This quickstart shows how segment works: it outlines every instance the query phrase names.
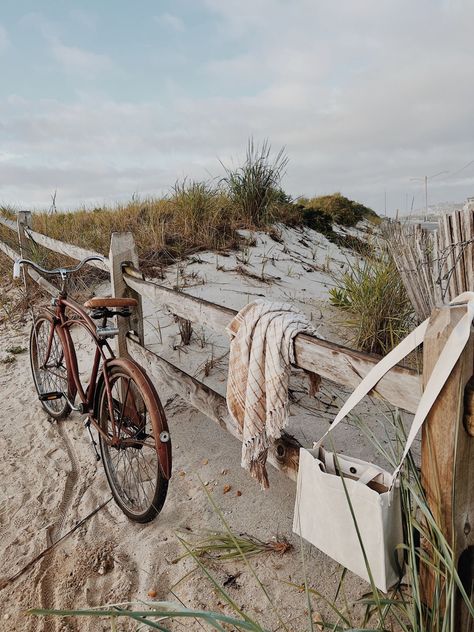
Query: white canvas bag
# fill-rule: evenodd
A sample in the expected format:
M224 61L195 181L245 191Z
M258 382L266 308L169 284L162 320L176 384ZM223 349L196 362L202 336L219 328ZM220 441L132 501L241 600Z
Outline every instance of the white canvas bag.
M471 326L474 316L474 292L466 292L457 297L451 304L467 303L468 309L451 333L440 355L420 400L400 463L393 474L362 460L324 450L321 442L341 421L376 385L386 372L423 342L429 319L422 323L372 369L353 392L339 412L330 428L311 451L301 447L298 475L293 530L329 556L369 582L368 563L375 585L384 592L398 581L402 569L401 554L397 548L403 541L402 516L399 486L399 473L405 458L416 436L469 339Z

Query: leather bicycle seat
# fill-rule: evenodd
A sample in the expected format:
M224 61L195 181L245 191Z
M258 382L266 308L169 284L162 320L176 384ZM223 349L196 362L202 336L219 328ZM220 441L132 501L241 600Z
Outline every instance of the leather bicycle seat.
M123 298L101 297L93 297L84 303L84 307L92 309L99 308L115 308L136 307L138 304L138 300L131 298Z

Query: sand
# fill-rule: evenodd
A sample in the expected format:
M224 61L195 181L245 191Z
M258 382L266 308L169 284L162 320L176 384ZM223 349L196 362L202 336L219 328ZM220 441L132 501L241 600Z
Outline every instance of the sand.
M281 630L280 616L292 631L308 629L306 596L290 583L302 584L301 542L291 531L296 484L269 466L271 488L264 493L240 466L240 443L167 389L157 385L169 421L173 444L173 474L165 506L156 520L146 526L129 522L112 500L13 581L9 579L111 497L101 463L96 462L78 412L58 423L51 421L42 409L33 386L27 350L30 316L18 321L5 319L0 326L0 401L4 412L0 440L0 580L2 601L0 631L57 632L110 630L110 621L91 619L40 619L23 614L27 608L80 608L139 600L151 601L148 591L156 591L155 600L169 600L192 607L231 612L219 592L190 558L180 559L184 550L177 537L193 542L209 530L223 530L223 524L207 498L209 492L234 533L246 533L266 541L286 539L294 548L283 555L269 553L251 559L252 573L243 562L210 563L210 571L219 586L237 574L226 589L237 604L269 630ZM163 283L185 287L185 291L237 309L262 294L269 299L290 300L312 320L321 335L337 342L347 342L345 331L337 322L339 315L327 302L328 292L334 282L331 274L351 262L351 252L342 252L314 231L280 228L280 243L263 234L254 234L256 246L225 256L204 252L167 271ZM174 317L144 303L146 344L224 394L225 388L228 342L205 327L195 329L189 346L182 345ZM290 432L307 446L322 434L337 409L333 397L347 393L326 382L316 399L308 397L306 377L297 371L292 379ZM335 596L342 568L310 545L304 547L307 575L311 585L330 599ZM366 458L374 458L374 449L353 423L348 423L337 433L338 449ZM349 573L345 593L349 600L363 594L368 584ZM83 336L76 337L81 369L86 376L91 347ZM193 620L166 624L172 629L209 629ZM376 425L377 408L366 403L359 410ZM118 621L117 630L137 630L137 622ZM272 599L270 604L253 576L254 571ZM6 350L16 345L26 349L14 356ZM327 614L323 603L315 599L314 608ZM19 290L6 288L7 296ZM94 292L108 292L106 285Z

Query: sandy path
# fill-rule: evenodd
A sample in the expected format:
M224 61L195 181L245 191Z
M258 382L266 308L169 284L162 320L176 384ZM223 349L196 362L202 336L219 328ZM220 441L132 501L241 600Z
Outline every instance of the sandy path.
M172 563L183 552L174 534L179 531L189 539L207 529L219 528L219 522L206 497L201 481L207 485L234 531L250 533L267 541L275 535L288 537L298 547L291 534L294 484L277 472L271 472L271 490L263 495L240 467L239 444L204 416L193 412L176 397L166 406L173 433L174 475L165 507L156 522L143 526L130 523L112 502L65 540L23 576L2 590L3 613L0 630L56 632L70 630L109 630L109 624L82 620L80 628L75 621L41 620L25 617L21 611L29 607L82 607L145 598L150 587L156 589L160 599L178 599L189 605L220 609L222 601L198 571L172 588L194 565L188 560ZM2 399L7 402L0 444L4 457L0 465L1 491L1 556L2 580L12 576L30 560L67 531L79 520L110 496L101 464L97 466L78 414L58 423L51 423L41 408L33 390L26 352L1 371ZM290 618L305 609L303 596L283 583L287 581L301 582L300 554L297 550L282 557L276 555L256 557L252 563L258 575L268 587L284 617ZM216 577L222 584L228 576L239 570L238 588L230 588L231 594L247 609L260 615L267 625L277 621L242 563L230 563L215 567ZM324 567L324 588L336 587L339 571L336 565L314 549L310 552L309 569L316 581ZM12 343L12 333L4 330L0 337L0 349ZM14 342L26 343L26 331L22 328ZM186 622L186 629L201 629L196 623ZM222 491L227 483L233 487L229 493ZM135 629L124 624L119 629Z

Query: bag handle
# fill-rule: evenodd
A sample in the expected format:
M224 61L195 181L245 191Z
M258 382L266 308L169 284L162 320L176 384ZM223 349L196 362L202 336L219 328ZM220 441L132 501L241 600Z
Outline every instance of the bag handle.
M452 331L435 365L421 398L407 438L407 442L401 460L392 477L392 485L416 436L431 408L443 387L469 339L471 324L474 318L474 292L464 292L451 301L450 305L456 305L467 302L467 311ZM375 386L384 375L402 359L422 343L429 323L429 318L424 321L376 365L370 370L346 401L331 425L320 440L313 445L316 449L320 447L324 439Z

